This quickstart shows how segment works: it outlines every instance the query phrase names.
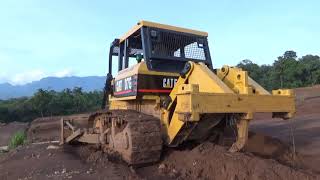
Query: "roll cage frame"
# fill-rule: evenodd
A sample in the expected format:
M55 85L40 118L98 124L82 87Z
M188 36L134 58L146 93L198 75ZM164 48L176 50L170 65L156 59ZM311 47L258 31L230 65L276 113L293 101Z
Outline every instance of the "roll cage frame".
M109 53L109 57L108 74L112 75L112 70L113 56L118 56L118 71L128 68L129 64L129 57L136 58L138 54L142 55L144 60L147 64L147 68L152 71L171 72L180 72L184 66L187 61L200 62L204 63L211 69L213 69L212 64L207 37L189 33L181 32L153 27L142 26L142 27L133 32L128 36L124 39L116 39L111 43ZM153 31L158 32L164 32L191 38L196 38L198 44L198 38L201 43L201 48L203 48L205 59L200 60L186 57L184 53L185 52L181 52L181 57L167 56L162 56L158 54L154 54L152 48L152 43L154 40L152 36Z

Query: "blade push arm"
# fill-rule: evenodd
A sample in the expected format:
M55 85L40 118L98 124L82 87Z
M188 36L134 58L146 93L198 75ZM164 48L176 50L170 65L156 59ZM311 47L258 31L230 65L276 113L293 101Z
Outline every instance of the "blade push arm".
M179 136L185 125L189 122L202 123L201 117L205 114L238 114L237 129L238 127L238 138L232 149L235 151L240 150L245 144L247 140L249 123L253 118L253 114L257 112L268 112L273 113L273 117L280 117L284 119L291 118L295 112L294 93L290 90L276 90L271 94L250 78L245 71L238 68L230 68L226 66L222 69L217 71L217 75L210 70L206 65L200 63L188 62L189 66L188 71L180 76L175 86L170 95L171 100L163 111L162 116L163 123L167 129L168 138L167 143L174 146L187 139L188 133L182 138Z

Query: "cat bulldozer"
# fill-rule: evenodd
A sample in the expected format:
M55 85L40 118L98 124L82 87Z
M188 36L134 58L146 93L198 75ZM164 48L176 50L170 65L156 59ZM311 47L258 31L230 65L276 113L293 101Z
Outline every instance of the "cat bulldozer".
M208 33L200 31L145 21L140 21L132 29L119 39L115 39L110 45L108 71L106 79L102 109L92 113L86 121L78 121L74 119L61 119L61 144L79 143L84 144L95 144L105 150L118 153L130 165L137 165L159 161L163 146L176 147L188 142L201 142L213 137L219 137L226 127L234 127L235 139L229 147L230 152L241 151L245 146L248 139L248 127L255 113L271 113L273 118L281 118L285 120L292 118L295 113L295 95L291 89L280 89L269 92L248 76L248 72L237 67L231 67L226 65L219 69L214 69L211 59L208 42Z

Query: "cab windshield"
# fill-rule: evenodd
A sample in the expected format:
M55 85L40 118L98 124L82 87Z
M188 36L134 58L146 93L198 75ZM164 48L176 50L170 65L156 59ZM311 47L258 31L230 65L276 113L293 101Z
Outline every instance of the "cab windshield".
M151 57L155 58L164 59L179 59L183 60L184 59L206 61L205 46L206 37L197 36L188 34L170 31L152 29L150 32Z

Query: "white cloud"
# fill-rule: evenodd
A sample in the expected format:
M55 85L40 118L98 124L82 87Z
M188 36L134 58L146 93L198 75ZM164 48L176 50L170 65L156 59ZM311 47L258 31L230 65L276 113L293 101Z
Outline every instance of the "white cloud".
M39 80L46 76L46 74L41 70L31 70L31 71L19 73L14 75L12 78L9 78L10 83L16 85L20 85L25 84L30 82Z
M66 69L52 73L47 73L42 70L37 69L29 71L28 71L16 74L10 77L4 77L4 75L1 76L0 79L7 79L7 80L10 84L17 85L21 85L32 82L33 81L37 81L45 77L63 77L70 76L73 74L71 70L67 69Z
M73 72L69 69L66 69L59 71L53 74L54 77L65 77L73 75Z

